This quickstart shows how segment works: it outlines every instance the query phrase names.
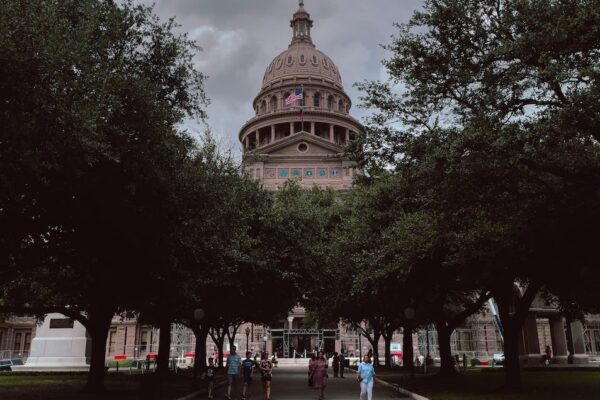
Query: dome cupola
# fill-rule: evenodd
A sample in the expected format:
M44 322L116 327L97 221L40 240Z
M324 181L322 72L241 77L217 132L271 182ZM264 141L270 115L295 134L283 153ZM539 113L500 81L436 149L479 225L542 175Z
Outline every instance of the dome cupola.
M313 22L310 18L310 14L304 9L304 1L300 0L299 5L299 9L294 13L293 18L290 22L290 26L292 27L293 31L293 36L292 41L290 45L291 46L297 43L304 43L310 45L314 47L310 34L310 30L313 26Z

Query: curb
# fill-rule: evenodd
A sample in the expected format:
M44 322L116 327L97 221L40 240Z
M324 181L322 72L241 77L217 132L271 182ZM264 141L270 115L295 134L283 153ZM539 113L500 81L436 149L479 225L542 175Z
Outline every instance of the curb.
M385 387L390 388L403 395L411 399L416 400L430 400L425 397L409 391L400 387L398 384L393 384L376 377L375 376L375 381ZM349 372L357 373L358 372L349 368L344 369Z
M200 395L205 393L206 391L202 389L195 392L193 392L177 399L175 400L192 400L196 398L196 396L200 396Z
M414 400L429 400L429 399L425 397L409 391L400 387L398 384L393 384L376 377L375 380L377 382L383 386L393 389L398 392Z

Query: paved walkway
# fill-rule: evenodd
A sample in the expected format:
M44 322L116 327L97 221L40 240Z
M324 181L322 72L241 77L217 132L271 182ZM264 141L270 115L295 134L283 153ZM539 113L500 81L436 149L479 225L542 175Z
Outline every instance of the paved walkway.
M307 387L307 369L303 367L289 366L275 368L273 371L273 381L271 395L271 400L318 400L318 392ZM344 379L338 378L334 378L331 370L325 395L325 400L359 400L360 389L355 377L355 373L347 373ZM373 400L379 400L398 399L398 395L380 384L375 383L373 396ZM255 373L255 378L250 390L250 400L263 400L264 397L259 375ZM216 399L224 399L225 388L221 388L217 390ZM236 395L232 395L232 399L240 399L241 386Z

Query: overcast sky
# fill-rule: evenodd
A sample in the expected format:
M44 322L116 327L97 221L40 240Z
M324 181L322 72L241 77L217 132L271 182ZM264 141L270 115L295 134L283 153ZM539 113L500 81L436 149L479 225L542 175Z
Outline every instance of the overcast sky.
M287 48L292 34L289 22L298 7L298 0L142 0L148 4L155 3L155 12L163 19L175 17L183 30L204 49L197 57L197 68L209 76L205 88L211 101L208 111L208 125L223 147L239 153L240 149L237 135L244 122L253 116L252 100L258 94L265 69L278 54ZM353 100L352 115L360 120L365 112L357 107L359 93L352 87L357 81L378 79L383 76L381 61L387 54L378 45L389 43L391 35L395 33L394 22L407 22L413 11L420 8L422 0L305 0L305 9L310 13L314 23L311 35L317 48L329 56L336 64L341 74L345 90ZM204 128L193 124L185 124L196 133L202 132Z

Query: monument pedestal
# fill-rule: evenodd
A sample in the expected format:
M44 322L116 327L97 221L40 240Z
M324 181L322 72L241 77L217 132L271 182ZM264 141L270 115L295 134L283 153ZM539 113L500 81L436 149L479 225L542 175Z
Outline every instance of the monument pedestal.
M43 323L36 331L36 335L31 344L30 355L23 366L13 366L11 370L18 371L89 371L89 357L91 349L91 340L86 333L86 329L81 323L72 320L59 313L51 313L46 316Z

